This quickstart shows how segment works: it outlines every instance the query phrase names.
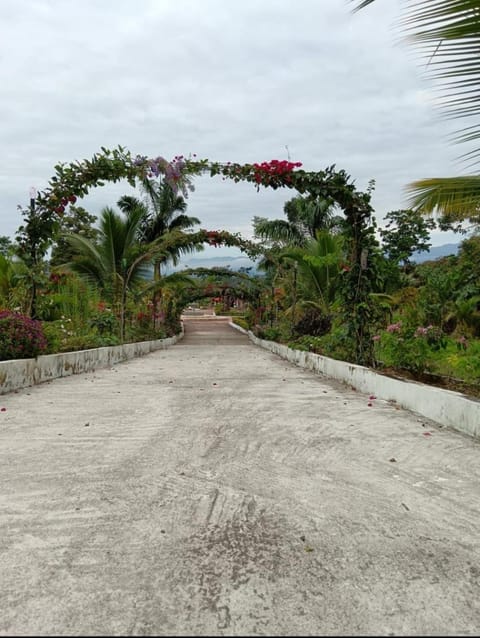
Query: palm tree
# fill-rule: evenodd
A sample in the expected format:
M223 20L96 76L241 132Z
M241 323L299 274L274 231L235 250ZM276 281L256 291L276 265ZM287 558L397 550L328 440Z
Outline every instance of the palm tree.
M480 7L477 0L423 0L422 2L410 3L402 23L409 39L418 46L434 78L442 81L445 98L441 107L449 117L468 118L480 116L480 93L478 87L480 80ZM468 220L476 224L480 223L480 175L474 174L465 176L445 178L428 178L415 181L408 186L410 194L409 207L420 210L426 214L437 212L444 216L446 221L457 221ZM480 139L480 122L459 130L457 142L471 142ZM480 156L480 149L476 148L462 157L476 162ZM375 0L350 0L356 3L355 11L370 5Z
M126 195L120 198L118 205L123 212L127 213L136 208L142 209L142 218L139 226L138 235L141 242L149 244L168 233L175 231L185 231L200 223L199 219L185 214L187 205L183 197L176 194L168 183L164 182L160 183L146 179L142 185L146 198L144 202L135 197ZM158 258L154 263L154 278L159 280L162 259ZM177 263L182 251L173 250L168 256L173 262Z
M295 267L295 299L301 308L314 308L324 315L330 315L336 294L336 286L340 269L339 265L343 256L341 236L331 234L327 230L317 231L315 239L310 239L304 247L292 247L282 251L280 259L293 263Z
M176 265L181 255L194 250L203 250L203 245L195 244L187 240L183 241L181 236L187 236L183 231L191 229L194 225L200 223L199 219L185 214L187 205L183 197L178 195L168 183L145 179L141 185L145 196L144 202L132 196L124 195L118 202L120 209L125 213L137 209L142 211L138 232L138 238L142 243L149 244L164 238L163 251L158 252L153 261L154 275L154 281L161 283L163 279L161 271L162 264L170 260ZM162 284L153 288L153 299L154 309L159 306L162 293Z
M324 229L334 230L342 224L342 218L334 215L332 202L326 199L297 196L285 203L284 210L288 220L270 220L256 216L253 221L255 236L260 239L287 245L305 246L309 240L315 239L317 231Z
M98 239L95 241L78 234L65 236L74 252L74 258L65 266L87 280L94 283L118 310L120 321L120 337L123 342L125 326L125 311L128 292L146 276L146 268L160 249L156 243L142 244L137 240L143 212L139 207L131 209L124 217L107 206L101 211Z

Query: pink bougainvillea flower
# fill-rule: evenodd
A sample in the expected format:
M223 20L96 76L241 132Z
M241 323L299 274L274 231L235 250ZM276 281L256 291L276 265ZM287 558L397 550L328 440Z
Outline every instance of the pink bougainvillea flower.
M402 325L401 322L400 322L389 325L386 329L388 331L387 332L391 333L400 332L401 330Z

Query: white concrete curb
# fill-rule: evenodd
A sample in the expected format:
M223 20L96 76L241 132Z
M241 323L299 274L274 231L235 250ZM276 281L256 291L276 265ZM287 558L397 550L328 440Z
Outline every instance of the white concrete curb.
M137 342L114 346L63 353L38 356L36 359L24 359L5 361L0 361L0 395L19 389L39 384L57 378L82 373L91 372L98 368L105 368L126 360L145 355L151 352L171 346L184 336L183 328L179 334L166 339Z
M254 344L266 349L297 365L343 382L365 394L374 394L377 398L395 402L399 406L413 411L438 423L474 437L480 437L480 401L456 392L445 390L413 381L394 379L378 373L369 368L333 359L317 354L292 349L279 343L259 339L251 331L247 331L232 322L231 325L248 336Z

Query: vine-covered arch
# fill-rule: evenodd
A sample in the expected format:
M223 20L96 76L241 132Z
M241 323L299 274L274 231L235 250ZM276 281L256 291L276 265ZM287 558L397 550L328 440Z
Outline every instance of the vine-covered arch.
M245 300L257 304L258 300L264 289L260 284L258 280L246 273L231 270L228 268L201 268L187 269L183 273L197 281L197 285L186 289L185 294L185 305L204 298L227 297Z
M176 156L171 162L160 156L153 158L140 155L132 156L128 150L120 146L112 150L103 148L89 160L77 161L67 164L63 163L55 165L55 173L44 190L38 194L36 205L48 228L53 228L56 216L62 216L67 206L76 202L77 198L85 196L92 188L125 179L133 186L139 181L160 176L176 191L180 191L187 197L189 191L194 189L193 178L200 174L220 175L225 179L250 182L258 189L262 186L268 188L288 188L313 199L321 198L339 206L345 214L349 265L344 270L341 291L349 332L356 344L356 360L360 363L370 363L372 354L371 329L372 306L370 295L375 277L374 265L371 259L375 242L371 218L373 211L370 202L370 193L358 191L350 177L344 170L336 170L334 165L318 172L308 172L302 169L300 163L283 160L249 164L223 163L192 157ZM252 254L259 250L258 246L226 231L202 231L198 235L198 239L211 244L235 245Z

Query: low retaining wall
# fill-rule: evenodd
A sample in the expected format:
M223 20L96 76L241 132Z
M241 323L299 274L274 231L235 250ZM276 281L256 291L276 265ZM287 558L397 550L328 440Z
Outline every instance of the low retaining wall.
M374 394L377 398L396 402L399 406L413 411L440 424L475 437L480 437L480 401L456 392L445 390L413 381L394 379L378 373L369 368L333 359L317 354L292 349L279 343L259 339L250 331L246 331L232 322L232 326L248 335L253 343L297 365L343 382L365 394Z
M0 395L19 389L39 384L57 378L81 373L92 372L99 368L109 367L113 365L160 349L164 349L176 343L183 335L183 331L178 335L164 339L139 342L72 352L47 355L41 355L34 359L13 360L0 362Z

